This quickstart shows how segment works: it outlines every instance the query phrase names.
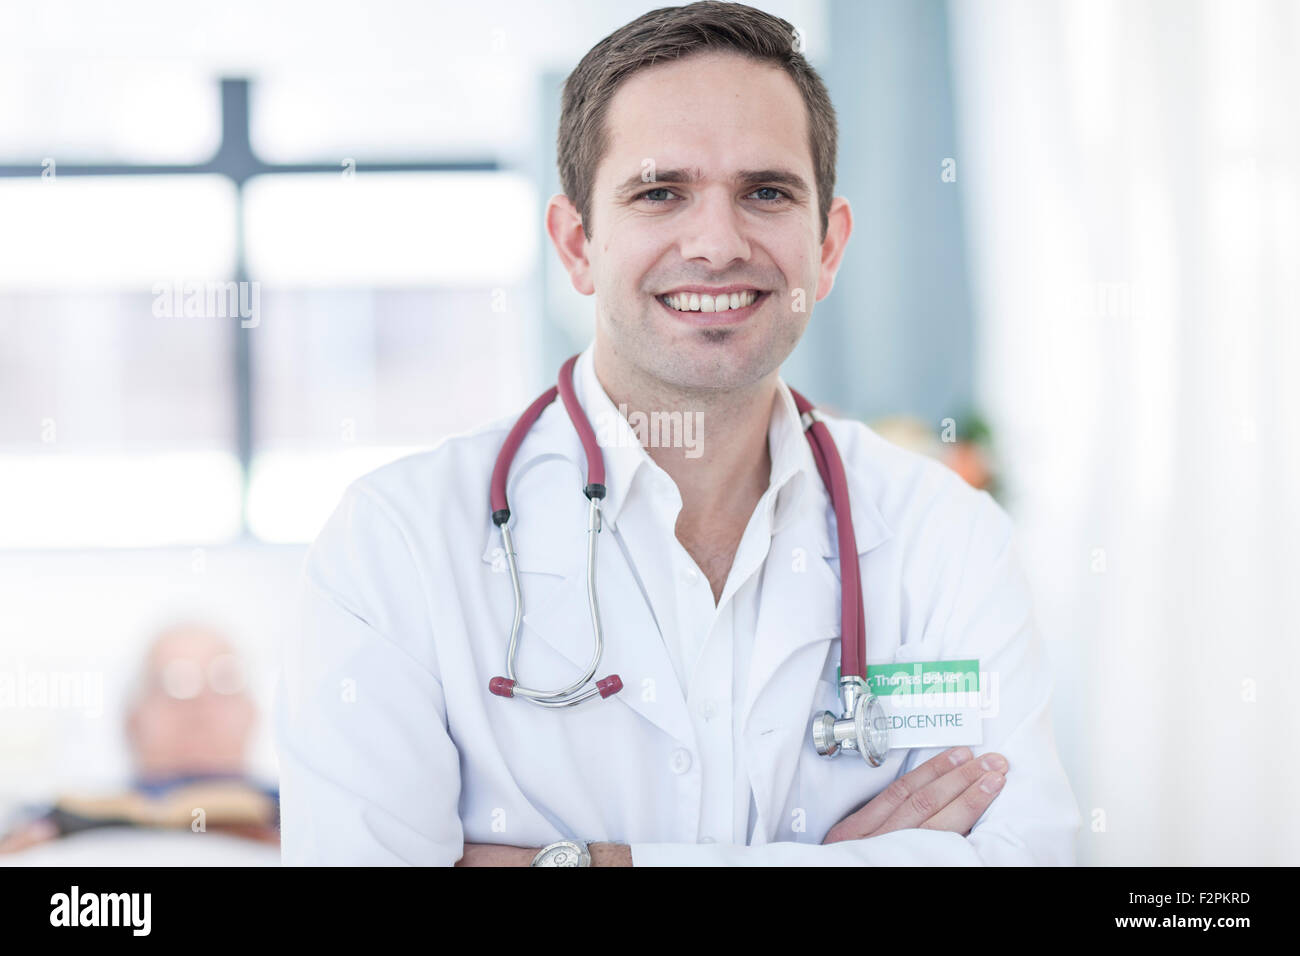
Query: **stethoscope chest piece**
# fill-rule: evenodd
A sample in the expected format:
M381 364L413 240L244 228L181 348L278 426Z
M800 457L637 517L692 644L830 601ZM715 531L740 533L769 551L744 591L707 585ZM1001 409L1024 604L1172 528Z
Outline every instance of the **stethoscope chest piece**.
M860 677L841 677L840 692L843 714L838 718L828 710L814 716L811 729L814 746L819 755L833 757L845 750L857 751L870 766L877 767L883 763L889 747L887 725L883 707Z

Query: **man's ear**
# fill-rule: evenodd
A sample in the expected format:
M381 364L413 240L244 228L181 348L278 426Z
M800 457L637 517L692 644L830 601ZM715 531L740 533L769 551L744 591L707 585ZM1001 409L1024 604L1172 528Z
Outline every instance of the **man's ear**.
M841 196L833 199L828 215L828 225L826 237L821 244L821 264L815 301L821 301L832 289L835 276L842 261L853 224L851 209L848 200Z
M590 264L586 249L587 241L581 216L566 194L555 194L548 203L545 216L546 229L576 290L587 296L594 293Z

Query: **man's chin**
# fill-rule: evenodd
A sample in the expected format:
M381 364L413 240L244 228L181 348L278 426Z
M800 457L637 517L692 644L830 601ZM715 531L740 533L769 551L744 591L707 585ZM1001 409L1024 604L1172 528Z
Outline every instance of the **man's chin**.
M666 346L660 354L651 357L653 375L672 388L693 390L698 389L719 390L742 388L753 384L764 377L766 370L750 348L742 342L695 337L690 341Z

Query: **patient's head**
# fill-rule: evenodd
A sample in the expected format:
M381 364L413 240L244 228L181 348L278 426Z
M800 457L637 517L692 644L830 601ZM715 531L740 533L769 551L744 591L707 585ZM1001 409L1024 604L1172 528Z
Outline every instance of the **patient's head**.
M245 753L256 717L256 707L247 692L244 670L230 643L219 632L199 624L179 624L160 632L147 654L127 720L127 731L137 774L145 779L181 774L243 773Z

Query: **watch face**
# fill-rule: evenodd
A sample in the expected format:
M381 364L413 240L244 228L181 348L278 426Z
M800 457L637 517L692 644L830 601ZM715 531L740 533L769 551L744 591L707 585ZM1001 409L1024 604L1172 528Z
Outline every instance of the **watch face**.
M589 865L589 858L582 848L576 844L565 842L546 847L533 865L541 867L580 867Z
M566 847L559 847L550 851L545 859L548 864L552 866L575 866L579 864L579 859L577 853L570 848Z

